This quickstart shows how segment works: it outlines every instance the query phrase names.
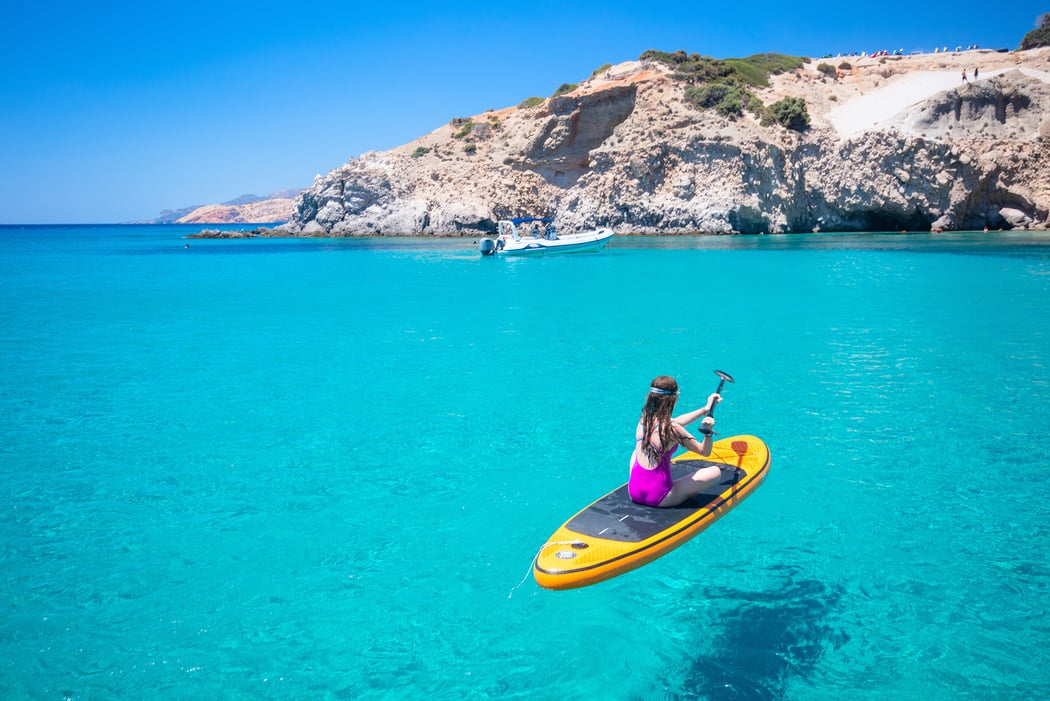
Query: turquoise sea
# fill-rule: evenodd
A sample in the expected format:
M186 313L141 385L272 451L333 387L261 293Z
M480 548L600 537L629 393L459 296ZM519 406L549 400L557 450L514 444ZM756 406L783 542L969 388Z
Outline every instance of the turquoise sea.
M13 699L1034 699L1050 695L1050 234L846 234L746 237L618 238L602 253L529 260L480 258L472 240L193 240L196 227L0 227L0 699ZM531 559L557 526L590 501L625 481L635 423L652 376L672 373L682 386L681 408L694 409L717 387L716 367L735 376L716 415L720 434L753 433L765 439L774 454L769 479L749 500L688 544L640 570L592 587L559 593L542 590L530 578Z

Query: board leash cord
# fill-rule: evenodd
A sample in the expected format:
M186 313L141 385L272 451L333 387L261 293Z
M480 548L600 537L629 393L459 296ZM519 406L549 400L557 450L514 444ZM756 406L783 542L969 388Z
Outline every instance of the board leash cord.
M530 563L528 570L518 584L511 589L508 595L508 599L512 598L514 592L522 586L532 572L539 556L545 547L552 545L568 545L570 546L581 541L575 540L573 541L549 541L540 546Z

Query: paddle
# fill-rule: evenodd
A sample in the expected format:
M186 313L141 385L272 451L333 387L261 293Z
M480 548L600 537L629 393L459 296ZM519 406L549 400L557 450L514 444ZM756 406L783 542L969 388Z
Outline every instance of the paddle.
M731 383L735 383L735 380L729 374L719 370L714 370L714 373L719 376L721 380L715 393L720 395L726 381ZM712 409L708 412L708 416L713 416L714 408L713 406Z
M726 381L731 383L735 383L735 381L731 375L719 370L714 370L715 374L722 378L715 393L720 395ZM700 432L705 434L716 435L713 431L700 429ZM714 410L713 406L707 415L713 417Z

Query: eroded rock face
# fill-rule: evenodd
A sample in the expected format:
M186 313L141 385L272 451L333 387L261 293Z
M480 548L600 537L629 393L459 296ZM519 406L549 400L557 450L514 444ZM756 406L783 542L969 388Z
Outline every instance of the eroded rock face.
M848 129L828 119L829 111L881 89L888 95L903 81L945 80L921 57L855 67L850 75L830 80L811 63L800 71L775 77L771 88L758 94L768 104L787 95L805 98L813 127L802 134L760 124L749 115L733 122L687 104L681 85L660 65L629 61L583 82L576 90L533 107L506 108L455 122L390 152L366 154L321 177L296 200L296 212L283 232L304 235L472 235L491 232L500 217L553 214L563 231L605 225L624 233L750 233L825 230L920 230L1047 226L1050 211L1050 146L1050 48L1011 55L974 52L960 55L959 61L980 62L983 78L947 89L936 87L923 99L904 104L894 117ZM938 58L942 67L955 58Z
M571 185L589 169L591 153L611 137L617 126L630 116L635 107L636 89L634 85L625 85L578 97L562 96L551 99L549 107L551 114L531 144L521 165L538 173L552 185Z
M1038 138L1041 124L1047 115L1047 107L1050 103L1050 85L1037 78L1032 78L1016 69L1004 74L962 85L956 89L945 91L902 112L891 124L906 134L913 136L928 136L956 141L968 138L999 139L1014 141L1030 141Z

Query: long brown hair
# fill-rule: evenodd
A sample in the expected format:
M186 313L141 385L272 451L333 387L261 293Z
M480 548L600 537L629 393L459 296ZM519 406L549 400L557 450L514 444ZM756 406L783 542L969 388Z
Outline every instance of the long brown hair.
M653 465L660 461L661 453L669 451L671 445L677 445L678 437L672 427L671 416L678 397L678 386L676 380L669 376L660 376L653 379L650 386L665 393L649 392L642 411L643 441L643 450ZM651 439L654 429L659 437L661 450L653 448Z

